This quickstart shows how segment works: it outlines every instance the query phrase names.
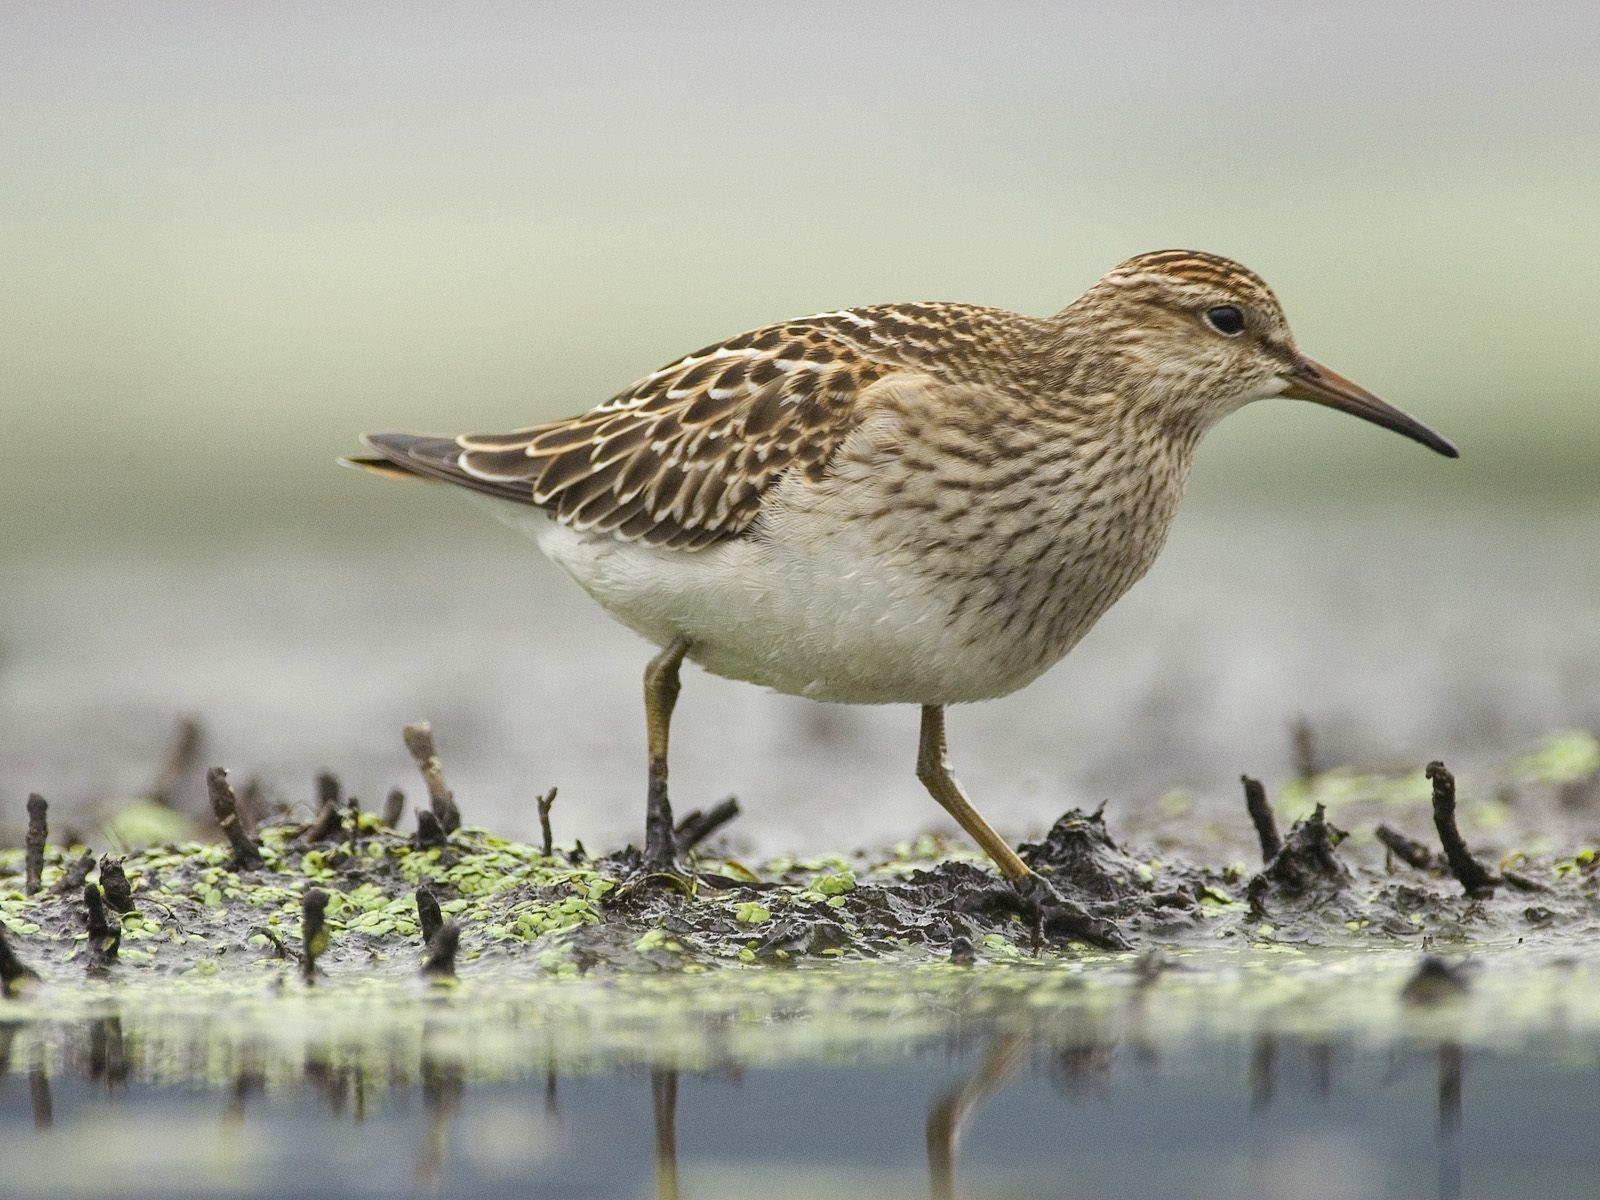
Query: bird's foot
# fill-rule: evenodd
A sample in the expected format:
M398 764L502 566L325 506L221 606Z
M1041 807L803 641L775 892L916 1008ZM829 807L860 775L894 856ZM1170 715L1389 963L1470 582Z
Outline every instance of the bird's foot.
M679 849L668 824L665 838L659 835L658 829L652 829L646 839L645 847L639 855L638 866L639 875L647 879L655 878L687 881L691 873L679 856Z
M652 813L653 820L648 824L644 847L638 858L638 875L644 880L687 882L691 873L680 857L678 844L673 834L669 809L663 821Z
M624 903L632 899L675 892L692 896L697 890L697 881L692 871L674 857L663 860L650 858L633 847L628 847L613 860L622 869L617 889L607 895L606 900L610 905Z
M1110 921L1093 915L1075 902L1065 897L1043 876L1031 873L1009 881L1025 919L1033 921L1036 939L1077 940L1108 949L1119 950L1131 949L1134 944Z

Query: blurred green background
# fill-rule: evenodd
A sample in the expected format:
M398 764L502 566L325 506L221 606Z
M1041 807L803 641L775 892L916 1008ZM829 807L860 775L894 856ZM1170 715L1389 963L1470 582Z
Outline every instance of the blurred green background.
M1306 349L1449 433L1466 456L1448 469L1400 441L1326 412L1261 405L1219 430L1195 480L1203 504L1252 488L1283 504L1441 496L1545 505L1592 501L1600 452L1592 369L1600 244L1600 98L1593 57L1600 26L1594 5L843 5L10 4L0 16L0 263L1 558L107 541L126 545L295 527L327 537L439 517L437 498L374 488L330 465L365 428L494 429L579 411L684 350L773 319L856 303L935 297L1054 312L1118 259L1151 247L1191 245L1237 256L1275 284Z

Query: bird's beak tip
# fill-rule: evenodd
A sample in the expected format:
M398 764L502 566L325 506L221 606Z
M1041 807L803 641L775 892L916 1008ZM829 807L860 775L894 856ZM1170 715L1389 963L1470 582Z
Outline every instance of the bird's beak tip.
M1306 356L1301 356L1282 393L1284 397L1308 400L1361 418L1414 440L1447 458L1459 458L1459 450L1454 444L1417 419L1389 404L1359 385Z

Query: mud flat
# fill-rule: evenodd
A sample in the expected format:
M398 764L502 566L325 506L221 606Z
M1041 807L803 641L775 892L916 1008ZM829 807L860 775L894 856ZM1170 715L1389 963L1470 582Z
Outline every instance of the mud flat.
M399 1112L418 1093L428 1116L412 1182L438 1177L463 1095L505 1088L584 1095L640 1073L649 1077L654 1171L676 1174L675 1115L703 1081L763 1074L785 1098L825 1077L869 1089L913 1071L933 1194L948 1195L959 1132L996 1094L1026 1094L1042 1074L1077 1097L1139 1069L1176 1087L1188 1064L1208 1063L1221 1104L1237 1094L1249 1112L1297 1090L1336 1095L1379 1058L1428 1074L1431 1129L1459 1126L1466 1067L1512 1062L1557 1090L1600 1065L1600 864L1588 835L1600 795L1600 744L1574 732L1552 737L1493 772L1458 782L1438 763L1386 772L1306 771L1275 794L1245 779L1233 826L1189 828L1180 812L1151 844L1124 843L1109 812L1068 811L1022 852L1061 897L1043 907L1022 901L974 852L931 836L877 852L743 862L727 850L733 803L685 816L680 830L694 849L680 874L648 874L631 846L603 855L560 840L560 797L540 798L547 836L527 845L475 828L429 747L411 738L425 798L365 805L324 775L294 816L212 769L209 813L180 813L148 801L116 815L90 847L51 836L47 802L31 803L21 846L0 853L0 1112L57 1132L80 1093L211 1096L225 1114L252 1106L283 1120L313 1095L334 1114ZM102 1163L94 1186L113 1194L160 1194L184 1153L135 1178L122 1175L92 1121L77 1121L75 1161ZM11 1183L51 1195L61 1159L28 1139ZM955 1082L925 1077L937 1061L961 1068ZM138 833L195 832L131 846ZM1566 1116L1599 1125L1592 1102ZM1561 1196L1561 1158L1544 1157ZM847 1170L839 1194L866 1185ZM1489 1103L1516 1101L1511 1081ZM1216 1194L1244 1185L1225 1172Z

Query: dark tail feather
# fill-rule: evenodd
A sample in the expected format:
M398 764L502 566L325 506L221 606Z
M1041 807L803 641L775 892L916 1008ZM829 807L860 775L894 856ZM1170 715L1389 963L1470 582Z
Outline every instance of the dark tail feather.
M483 479L464 471L460 464L462 451L455 439L402 433L363 434L361 441L376 454L346 456L338 460L341 464L390 478L403 479L423 478L460 485L479 492L525 503L532 502L528 485Z
M417 472L385 458L370 456L349 455L340 457L336 460L340 465L357 469L387 478L400 479L414 479L423 478Z

